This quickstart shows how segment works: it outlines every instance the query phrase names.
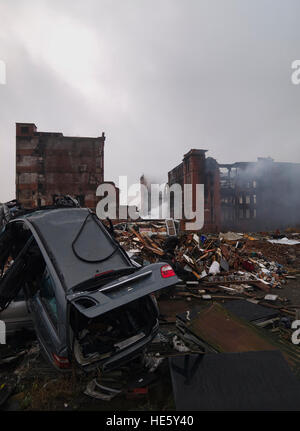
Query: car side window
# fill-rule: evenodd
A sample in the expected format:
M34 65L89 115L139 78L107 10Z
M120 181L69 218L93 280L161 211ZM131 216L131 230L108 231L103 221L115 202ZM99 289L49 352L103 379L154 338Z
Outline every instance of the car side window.
M58 325L58 320L57 301L55 295L54 284L52 278L49 273L47 268L42 279L39 291L39 295L42 302L43 303L50 318L56 329Z

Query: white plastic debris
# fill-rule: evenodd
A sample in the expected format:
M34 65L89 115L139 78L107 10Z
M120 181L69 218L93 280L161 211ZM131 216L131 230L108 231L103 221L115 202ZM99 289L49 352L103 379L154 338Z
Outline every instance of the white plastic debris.
M149 372L151 373L155 371L163 361L165 359L160 357L155 356L152 354L147 354L144 359L145 367L148 368Z
M176 350L180 352L188 352L189 350L187 346L175 335L172 340L173 340L173 345Z
M203 278L207 276L207 273L204 269L201 273L200 278Z
M224 239L230 241L236 241L243 238L243 234L232 232L229 232L225 233L220 233L219 235L219 239Z
M213 261L209 269L209 274L211 274L215 275L220 273L220 265L217 261Z
M136 249L131 249L128 251L127 252L127 253L129 256L130 257L134 256L136 253L140 253L140 249L134 248Z
M293 245L300 244L300 241L292 240L291 240L286 237L283 238L275 240L268 240L268 242L275 244Z
M264 299L267 300L271 301L275 301L278 297L278 295L268 294L266 295L265 295Z
M189 272L193 272L191 268L187 265L185 265L184 268L184 270Z
M198 243L196 244L199 244L199 236L196 234L194 234L193 237L194 241Z
M183 256L187 263L193 264L194 263L192 259L188 256L185 254L183 254Z

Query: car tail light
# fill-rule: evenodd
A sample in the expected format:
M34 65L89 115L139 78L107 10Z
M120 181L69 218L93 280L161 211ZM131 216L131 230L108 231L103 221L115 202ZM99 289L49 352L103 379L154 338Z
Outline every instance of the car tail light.
M172 267L168 264L161 267L161 275L164 279L165 278L171 277L176 275Z
M63 357L58 355L54 353L53 354L53 359L55 364L58 368L63 369L70 368L71 365L69 359L67 357Z

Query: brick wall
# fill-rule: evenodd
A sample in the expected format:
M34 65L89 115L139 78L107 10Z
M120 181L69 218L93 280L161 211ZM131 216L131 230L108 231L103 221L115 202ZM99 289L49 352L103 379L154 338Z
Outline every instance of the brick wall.
M16 197L24 207L32 208L41 205L53 204L53 195L68 194L79 199L82 205L95 209L97 201L96 192L97 186L104 181L104 149L105 135L96 138L80 137L67 137L60 133L38 132L35 124L21 123L16 123Z
M205 157L206 150L191 149L188 153L184 155L183 162L168 173L168 180L169 186L175 183L179 183L182 187L186 184L204 184L204 195L205 199L204 206L204 226L202 230L204 232L215 232L219 230L220 226L220 183L219 170L217 162L214 159ZM193 210L196 210L196 194L193 190L193 198L192 200ZM171 199L171 214L172 212L172 197Z

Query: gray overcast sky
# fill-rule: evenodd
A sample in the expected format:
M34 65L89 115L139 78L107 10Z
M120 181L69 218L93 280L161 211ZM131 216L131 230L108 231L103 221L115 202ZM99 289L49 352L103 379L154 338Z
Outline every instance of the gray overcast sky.
M191 148L204 148L209 150L209 155L224 163L238 161L256 160L257 156L270 156L279 161L300 161L300 87L291 84L291 61L300 58L300 0L15 0L0 0L0 60L5 61L7 70L7 85L0 85L0 172L1 178L0 201L15 198L15 122L34 122L40 131L59 131L72 136L100 136L104 130L107 137L105 152L105 179L117 181L119 175L128 175L131 182L137 182L141 172L162 183L167 178L167 172L181 161L183 154Z

